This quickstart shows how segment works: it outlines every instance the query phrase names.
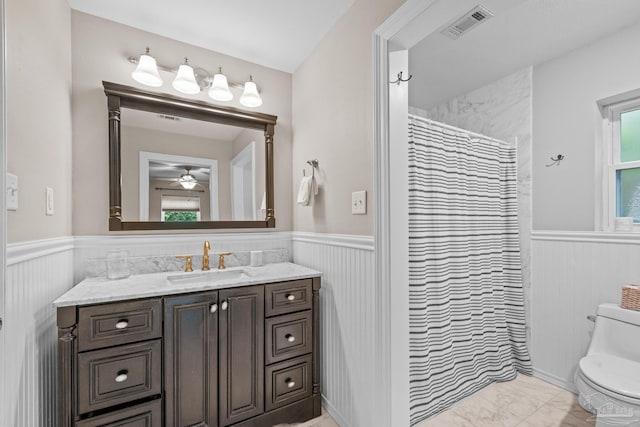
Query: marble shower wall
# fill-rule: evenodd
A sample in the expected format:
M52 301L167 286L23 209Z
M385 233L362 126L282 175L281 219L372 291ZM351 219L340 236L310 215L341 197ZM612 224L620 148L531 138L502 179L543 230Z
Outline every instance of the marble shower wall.
M521 257L526 309L527 337L530 338L531 300L531 246L530 242L531 222L531 157L532 125L531 121L532 111L532 68L528 67L497 81L452 99L445 103L426 110L409 106L410 113L509 142L517 141L518 157L518 196Z

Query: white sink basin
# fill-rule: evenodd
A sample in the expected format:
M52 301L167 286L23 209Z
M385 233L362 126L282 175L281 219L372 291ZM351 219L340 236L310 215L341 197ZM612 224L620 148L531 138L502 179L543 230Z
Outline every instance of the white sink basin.
M250 276L246 270L242 269L236 270L215 270L199 273L188 273L177 275L167 277L167 281L171 284L177 285L182 284L186 285L191 284L199 284L203 283L214 284L218 282L229 282L237 280L249 278Z

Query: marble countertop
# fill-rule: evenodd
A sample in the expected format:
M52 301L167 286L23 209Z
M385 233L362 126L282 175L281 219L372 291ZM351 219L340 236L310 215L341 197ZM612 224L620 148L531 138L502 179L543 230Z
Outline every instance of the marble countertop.
M54 306L59 307L77 305L84 305L158 296L211 290L308 278L322 276L321 272L289 262L268 264L258 267L243 266L217 270L213 269L208 272L196 271L188 273L167 272L137 275L133 275L125 279L115 280L110 280L103 277L85 279L53 302ZM216 277L218 273L223 273L214 282L207 277Z

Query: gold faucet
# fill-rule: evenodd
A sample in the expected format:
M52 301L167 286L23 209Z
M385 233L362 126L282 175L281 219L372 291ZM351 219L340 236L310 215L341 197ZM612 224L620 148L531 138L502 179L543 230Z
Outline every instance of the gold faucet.
M206 271L210 270L209 265L209 257L208 253L211 248L209 241L205 240L204 243L204 250L202 267L202 271Z
M185 270L185 272L191 272L193 271L192 266L192 260L193 256L189 255L190 256L176 256L176 258L181 259L186 259Z
M225 259L224 257L228 255L231 255L232 253L227 252L225 253L220 253L219 256L219 260L218 269L225 269Z

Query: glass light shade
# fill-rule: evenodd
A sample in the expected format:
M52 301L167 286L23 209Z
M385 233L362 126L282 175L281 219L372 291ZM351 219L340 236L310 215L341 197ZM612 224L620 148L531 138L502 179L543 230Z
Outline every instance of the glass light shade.
M131 75L134 80L142 84L153 87L158 87L162 86L163 82L158 72L156 61L153 57L147 54L141 54L136 68Z
M193 69L192 67L185 63L185 64L180 65L177 75L172 84L173 88L178 91L185 94L196 94L200 92L200 87L196 81Z
M217 101L229 101L233 99L233 95L230 90L228 84L227 77L223 74L215 74L212 85L208 93L211 98Z
M193 175L189 174L183 174L178 180L182 187L189 190L194 188L197 184L197 180Z
M259 94L256 86L253 81L247 81L245 84L243 93L239 100L242 105L248 107L258 107L262 104L262 100Z

